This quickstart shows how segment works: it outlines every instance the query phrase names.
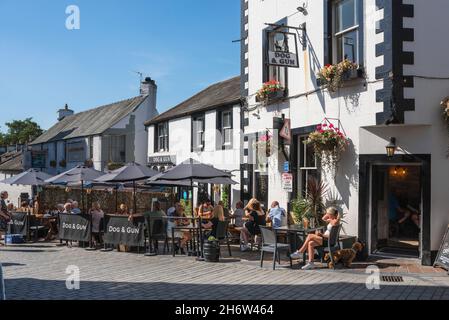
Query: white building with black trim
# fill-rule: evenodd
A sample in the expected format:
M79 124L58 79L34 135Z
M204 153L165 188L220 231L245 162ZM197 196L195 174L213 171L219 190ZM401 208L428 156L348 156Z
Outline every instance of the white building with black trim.
M449 61L446 56L448 45L445 39L449 30L445 15L449 7L449 2L444 0L425 1L417 0L358 0L290 1L274 0L266 1L242 0L241 20L242 42L241 90L247 101L244 107L244 160L242 164L242 185L245 201L256 195L267 207L271 201L277 200L286 208L293 198L306 194L308 177L312 176L327 183L330 191L327 197L342 208L346 215L346 231L366 242L368 253L399 253L418 257L428 266L434 258L449 220L448 198L449 180L447 149L449 138L440 103L449 93ZM349 139L349 144L340 161L335 175L322 169L311 148L304 143L320 123L328 123L339 127ZM326 64L337 64L346 58L360 66L336 92L331 92L317 82L317 74ZM401 208L418 213L419 228L416 234L402 235L396 219L389 216L395 198ZM278 150L268 157L268 163L259 163L255 146L266 133L272 135ZM256 93L268 80L277 80L285 90L275 97L260 102L256 101ZM280 48L287 49L297 61L299 68L270 65L272 53ZM284 124L284 119L290 119L292 142L281 140L276 133ZM285 162L289 162L286 169L293 175L293 192L283 190L282 176ZM392 141L396 147L394 157L386 156L386 145Z
M190 158L195 159L203 163L212 165L218 169L230 171L234 174L233 180L240 182L241 144L241 107L240 76L212 85L156 117L146 122L148 134L148 166L161 172ZM210 184L200 186L200 193L210 195L214 201L220 200L223 190ZM239 184L231 187L229 204L234 205L241 197Z

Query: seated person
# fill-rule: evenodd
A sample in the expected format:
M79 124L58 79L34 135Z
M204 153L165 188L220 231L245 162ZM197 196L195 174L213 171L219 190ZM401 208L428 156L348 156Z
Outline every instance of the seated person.
M213 216L211 220L205 223L203 223L203 228L207 229L211 228L212 230L206 235L206 239L211 236L215 237L216 239L217 234L217 230L218 222L221 221L225 221L224 211L222 206L217 204L214 208L213 212Z
M225 208L224 203L223 201L219 201L218 204L219 205L223 208L224 214L225 219L229 219L230 217L230 213L228 208Z
M20 212L29 212L31 209L29 205L29 202L27 201L22 201L21 203L21 207L17 210Z
M208 199L207 199L200 205L198 214L199 216L200 217L204 219L211 219L212 217L213 206L212 205L210 200Z
M180 244L181 254L185 254L185 250L187 243L191 240L191 236L189 231L175 230L174 234L174 238L180 239ZM171 238L172 236L172 231L174 227L190 226L190 219L168 219L167 226L167 236ZM180 203L175 203L175 211L170 211L167 217L186 217L184 213L184 209ZM176 253L180 248L175 248Z
M303 246L290 256L293 259L300 259L301 255L308 251L308 263L302 267L303 270L307 270L312 269L316 266L314 264L315 248L326 245L326 242L330 235L330 232L333 226L339 226L341 217L338 211L335 207L330 207L326 210L326 214L323 216L322 220L327 223L327 227L325 233L323 234L317 231L315 234L309 234L304 242Z
M8 198L8 194L5 190L0 193L0 231L5 234L8 230L8 225L11 219L11 217L8 211L6 200Z
M275 201L271 204L271 208L267 217L267 222L271 222L273 228L277 228L288 225L287 224L287 214L285 210L285 209L279 207L279 202Z
M234 219L234 223L236 227L243 227L243 218L245 214L244 209L244 205L242 201L240 201L236 203L236 209L231 216L232 219Z
M71 213L76 215L81 214L81 209L80 211L79 205L77 201L73 201L71 205L72 209L71 208Z
M247 211L247 215L249 219L244 225L242 229L241 234L242 241L241 250L244 251L251 250L248 246L249 238L256 235L260 235L260 230L259 226L266 226L266 217L265 213L261 207L260 202L256 199L251 199L245 209Z

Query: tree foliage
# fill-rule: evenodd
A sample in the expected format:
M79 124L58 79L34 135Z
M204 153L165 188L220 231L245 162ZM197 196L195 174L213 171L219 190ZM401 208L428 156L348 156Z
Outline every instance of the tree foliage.
M30 118L23 120L14 120L11 122L7 122L6 125L8 129L6 133L0 132L0 145L6 146L7 145L25 144L31 142L43 133L43 131L39 125Z

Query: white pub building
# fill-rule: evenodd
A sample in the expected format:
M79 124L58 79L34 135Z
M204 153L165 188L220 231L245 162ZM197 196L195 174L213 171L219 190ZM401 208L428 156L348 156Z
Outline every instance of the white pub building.
M242 0L241 20L242 40L241 90L247 100L244 106L244 146L242 168L242 185L245 201L255 196L267 206L275 199L287 208L292 200L307 194L309 179L314 178L327 184L326 202L338 205L345 214L345 231L365 242L368 253L412 256L421 259L426 266L432 263L449 220L449 160L447 156L449 136L440 103L449 93L449 67L447 35L449 31L446 15L449 9L449 2L445 0L320 0ZM323 157L316 157L314 145L305 143L313 132L321 133L318 129L340 131L348 142L337 164L323 166ZM259 148L268 147L269 152L262 156ZM266 91L260 91L264 83Z

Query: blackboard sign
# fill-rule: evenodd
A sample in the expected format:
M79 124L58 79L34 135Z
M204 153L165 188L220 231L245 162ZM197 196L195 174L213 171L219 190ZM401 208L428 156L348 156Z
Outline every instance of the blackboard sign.
M143 247L145 243L144 229L145 221L144 217L135 217L132 221L128 221L128 216L106 215L105 218L105 225L104 242L108 244L119 245L119 244L138 247Z
M19 234L23 236L27 236L28 232L28 222L29 224L28 213L16 212L12 213L11 217L10 226L10 233L13 234Z
M445 233L444 237L436 259L433 267L437 266L441 267L449 271L449 225Z
M59 214L59 240L81 241L88 242L91 240L91 216L82 214L78 215L74 214Z

